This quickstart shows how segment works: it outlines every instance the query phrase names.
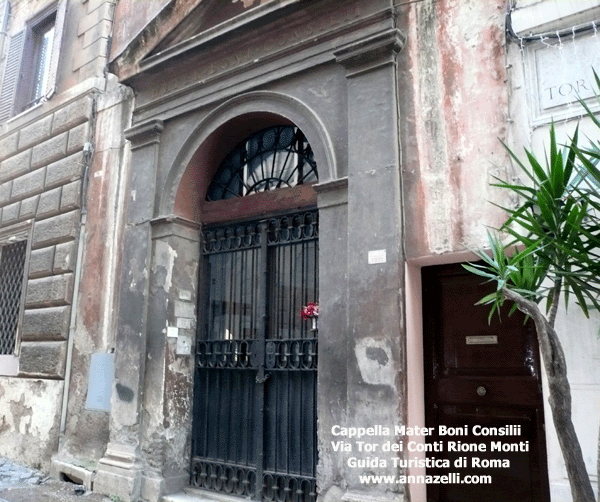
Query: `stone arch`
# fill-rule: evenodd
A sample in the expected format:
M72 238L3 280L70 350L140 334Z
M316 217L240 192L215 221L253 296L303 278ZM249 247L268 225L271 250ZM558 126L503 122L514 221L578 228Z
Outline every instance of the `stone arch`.
M223 156L236 144L249 134L258 129L281 123L294 124L300 128L311 145L319 170L319 183L330 181L337 178L338 170L331 139L323 123L315 112L299 100L288 95L266 91L257 91L238 96L229 100L218 107L202 120L190 135L170 168L159 204L159 215L176 214L189 219L198 220L200 216L199 200L203 200L207 186Z

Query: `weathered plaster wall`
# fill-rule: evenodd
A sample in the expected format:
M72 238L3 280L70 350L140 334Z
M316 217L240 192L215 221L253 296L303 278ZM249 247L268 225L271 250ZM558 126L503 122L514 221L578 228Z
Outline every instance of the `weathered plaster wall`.
M493 176L505 175L507 157L499 140L506 137L507 117L506 63L504 53L504 2L454 1L434 1L426 0L401 11L400 22L408 31L407 47L400 57L402 101L403 139L403 156L407 257L411 259L460 251L485 244L485 225L497 225L501 217L488 201L499 201L499 194L488 186Z
M200 246L198 228L194 225L166 221L153 226L153 259L149 301L150 305L146 391L144 397L142 417L143 438L141 447L146 470L142 487L142 496L149 501L155 493L169 493L181 489L188 481L187 475L190 441L194 368L193 361L193 341L195 337L199 255ZM180 347L183 342L187 347Z
M94 353L109 353L114 350L114 329L115 279L120 257L120 226L123 195L121 189L123 160L126 155L124 138L122 132L130 124L131 92L112 77L107 83L107 90L95 98L95 149L90 161L85 209L86 213L84 248L82 254L76 322L72 332L73 339L72 370L69 392L69 412L66 418L64 441L57 457L61 462L70 462L93 471L96 461L103 455L108 439L109 415L107 411L86 409L88 388L99 376L90 374L90 360Z
M85 0L79 1L67 0L68 4L61 48L60 62L57 80L57 92L61 93L88 78L102 75L107 56L108 43L112 28L112 22L115 2L108 0ZM12 0L11 5L11 18L9 26L9 35L14 34L24 29L31 18L52 3L45 0Z
M179 190L179 182L201 182L186 174L215 169L199 151L212 133L224 125L240 135L239 117L255 117L254 131L263 127L265 115L270 113L297 124L311 141L319 167L318 204L322 213L320 245L323 303L329 306L318 321L327 348L319 354L319 441L322 447L317 468L322 500L363 500L366 492L357 475L365 469L351 469L331 446L331 425L370 426L376 423L402 424L405 416L405 385L403 333L403 260L397 102L396 58L405 37L396 29L392 1L355 1L338 4L332 1L308 3L289 2L293 7L261 19L261 38L251 30L231 28L231 32L217 36L171 60L159 53L145 63L141 74L133 53L123 52L114 68L136 92L136 107L128 137L132 143L131 173L127 181L122 284L116 339L116 391L113 395L110 442L95 479L99 491L153 500L185 478L188 449L191 366L185 356L174 354L169 332L176 320L170 310L182 302L194 306L195 294L180 296L189 287L198 250L192 239L166 232L169 226L185 225L177 216L196 217L198 208L173 216L179 197L190 197L194 190ZM378 500L402 500L404 486L378 487L370 494ZM367 264L367 252L386 249L386 263ZM200 32L193 43L203 40ZM396 473L391 464L386 472ZM356 308L345 309L348 302Z
M58 442L60 407L64 383L59 380L21 379L10 377L0 377L0 456L5 456L42 470L48 471L50 466L50 458L56 449Z
M68 0L55 95L0 125L0 225L4 232L28 224L32 229L31 255L27 257L28 276L19 348L19 377L4 380L0 405L8 420L0 430L2 454L31 465L40 465L46 471L63 438L68 438L63 457L79 457L86 466L105 451L108 432L108 413L84 410L88 388L90 355L95 352L109 350L113 311L110 284L118 259L117 233L114 224L118 211L119 158L123 153L122 121L131 115L121 107L132 97L104 74L115 2L108 0ZM48 6L49 1L11 1L12 15L8 28L10 36L21 31L32 17ZM45 427L25 428L26 420L45 422ZM67 408L63 393L69 386L69 416L63 415ZM79 256L86 258L77 277ZM64 436L62 425L68 425ZM83 230L86 239L79 239ZM80 296L75 294L81 284Z

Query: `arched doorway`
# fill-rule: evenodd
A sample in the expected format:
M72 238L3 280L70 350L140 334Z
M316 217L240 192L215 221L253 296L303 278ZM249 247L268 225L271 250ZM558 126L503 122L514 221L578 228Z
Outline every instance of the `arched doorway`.
M310 145L299 127L281 122L252 132L228 150L203 191L201 257L195 375L191 475L192 486L260 500L312 501L316 499L317 438L316 433L317 333L310 322L300 318L301 308L311 302L318 302L318 217L311 185L318 181L318 171Z

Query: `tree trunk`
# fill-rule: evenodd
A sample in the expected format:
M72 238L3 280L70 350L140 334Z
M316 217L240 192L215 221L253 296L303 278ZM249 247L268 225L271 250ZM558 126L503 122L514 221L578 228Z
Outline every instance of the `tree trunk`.
M535 324L542 357L548 380L549 392L549 402L557 435L565 463L574 502L594 502L595 498L583 458L580 445L571 418L571 399L570 386L567 379L566 362L560 341L554 329L548 322L535 303L512 291L504 288L503 293L506 298L515 302L519 310L532 318Z

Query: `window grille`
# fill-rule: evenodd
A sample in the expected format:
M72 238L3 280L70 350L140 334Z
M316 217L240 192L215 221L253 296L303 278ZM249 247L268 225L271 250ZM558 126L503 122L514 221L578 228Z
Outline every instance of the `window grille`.
M0 355L9 355L14 353L21 302L21 297L27 242L26 240L4 245L0 250Z
M242 197L250 194L309 183L318 182L318 173L312 150L304 135L299 128L292 126L275 126L256 132L237 145L222 162L209 187L206 199L212 201Z

